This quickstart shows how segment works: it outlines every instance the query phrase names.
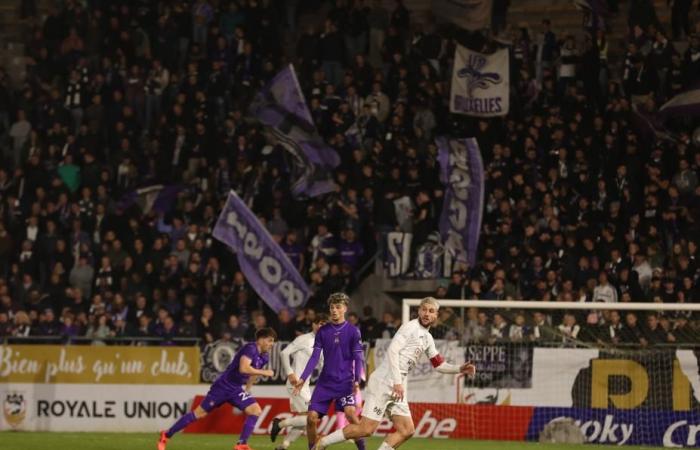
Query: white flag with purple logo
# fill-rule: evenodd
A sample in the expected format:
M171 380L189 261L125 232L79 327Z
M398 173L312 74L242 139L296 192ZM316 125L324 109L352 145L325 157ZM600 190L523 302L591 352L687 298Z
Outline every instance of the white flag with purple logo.
M492 54L482 54L458 45L455 54L451 86L450 105L450 112L479 117L493 117L506 115L509 110L509 94L510 90L509 73L509 55L507 49L501 49Z

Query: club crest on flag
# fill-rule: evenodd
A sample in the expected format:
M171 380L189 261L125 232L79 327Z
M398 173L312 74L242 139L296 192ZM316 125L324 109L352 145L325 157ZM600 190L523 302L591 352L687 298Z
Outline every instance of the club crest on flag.
M480 53L458 45L455 52L450 92L450 112L478 117L494 117L508 115L509 107L510 88L509 69L509 54L507 49L501 49L489 54Z
M4 419L12 429L17 429L23 422L26 416L26 402L22 393L16 392L8 392L5 397L3 403L3 411Z
M487 58L478 54L470 54L467 60L466 66L458 71L458 78L465 78L468 94L471 97L476 89L488 89L490 85L500 84L502 81L502 77L497 72L482 72L487 63Z

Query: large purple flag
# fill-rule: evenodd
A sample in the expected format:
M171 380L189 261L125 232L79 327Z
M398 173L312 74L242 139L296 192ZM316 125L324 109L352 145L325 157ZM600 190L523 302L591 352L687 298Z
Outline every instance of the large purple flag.
M446 190L443 209L440 221L440 231L446 251L453 252L456 262L466 262L471 268L476 265L477 252L482 218L484 195L484 173L483 164L478 144L475 138L455 139L440 137L435 140L439 150L438 159L441 166L441 180L446 186Z
M333 191L335 186L332 180L332 170L339 165L340 159L335 150L324 143L315 126L297 79L292 65L288 65L275 76L254 98L250 107L250 113L268 127L266 131L266 136L269 142L280 146L292 156L292 192L295 197L305 196L312 197Z
M265 303L276 312L286 309L296 309L304 306L310 295L310 291L307 285L281 248L272 238L266 229L235 192L231 191L214 229L213 236L230 247L236 253L239 264L249 283Z

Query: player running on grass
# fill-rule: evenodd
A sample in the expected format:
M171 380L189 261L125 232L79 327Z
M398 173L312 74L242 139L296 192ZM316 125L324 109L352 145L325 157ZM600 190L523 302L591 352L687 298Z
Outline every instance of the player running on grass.
M233 450L252 450L247 444L247 440L251 435L262 409L254 397L249 392L249 388L258 376L272 377L275 373L271 370L261 369L269 362L269 353L277 337L276 332L271 328L262 328L255 333L256 341L247 343L239 349L230 365L215 381L201 404L194 410L183 416L167 431L161 431L157 450L165 450L168 439L191 423L205 416L220 405L228 402L246 414L246 419L237 444Z
M317 425L321 417L327 414L330 404L334 401L336 410L343 410L350 423L357 424L360 420L355 414L355 393L359 388L360 375L364 364L364 352L359 329L345 320L349 299L345 293L333 293L328 300L330 315L330 322L321 327L316 335L312 355L294 389L294 394L298 395L318 363L322 352L324 359L324 365L311 398L308 412L307 433L310 449L314 447L317 437ZM365 450L365 441L361 438L354 441L359 450Z
M386 357L371 375L365 393L365 402L360 424L350 424L342 430L338 430L319 440L313 450L321 450L331 445L350 439L356 439L372 435L385 415L391 419L396 431L388 435L378 450L392 450L397 448L411 437L415 430L406 396L407 375L416 365L421 355L425 352L436 370L446 374L462 373L472 377L476 371L475 366L469 362L459 366L447 363L437 350L432 336L428 330L437 320L439 305L435 298L429 297L422 300L419 309L419 317L402 325L390 343Z
M274 443L278 435L283 428L290 428L282 444L274 450L285 450L297 439L301 436L307 425L307 413L311 394L308 378L303 386L299 395L293 395L294 388L299 380L295 373L302 373L313 353L315 337L320 327L326 323L327 319L326 314L318 314L312 324L312 331L299 336L286 347L281 353L281 360L284 373L288 376L286 385L290 398L290 411L298 415L282 420L274 418L271 430L271 439Z

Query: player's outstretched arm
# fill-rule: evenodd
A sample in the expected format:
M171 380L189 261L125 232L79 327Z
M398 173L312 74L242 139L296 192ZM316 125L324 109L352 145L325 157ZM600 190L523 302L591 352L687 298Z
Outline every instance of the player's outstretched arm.
M433 366L438 372L445 374L464 374L470 377L474 376L476 372L476 367L472 362L468 362L462 365L457 365L446 362L444 358L438 354L430 359Z
M314 346L313 352L303 372L299 378L294 389L294 395L298 395L305 382L311 375L311 374L318 363L321 355L321 347Z
M428 346L426 351L427 355L430 360L433 367L439 372L445 374L455 374L462 373L471 377L476 373L476 368L470 361L460 366L449 363L438 353L432 336L428 335Z
M240 360L239 371L241 374L250 375L255 375L267 377L271 377L274 376L274 371L267 369L257 369L252 366L252 361L250 357L243 355Z

